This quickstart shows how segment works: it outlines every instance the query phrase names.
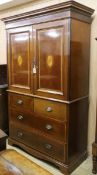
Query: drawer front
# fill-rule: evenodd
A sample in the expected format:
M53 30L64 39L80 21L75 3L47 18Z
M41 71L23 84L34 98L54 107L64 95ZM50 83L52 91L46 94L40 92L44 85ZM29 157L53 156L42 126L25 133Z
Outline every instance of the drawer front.
M46 116L44 117L49 116L50 118L54 118L62 121L66 121L67 119L67 108L66 104L61 103L57 102L55 102L47 100L35 98L34 101L34 111L39 114L43 114Z
M45 136L41 134L37 134L36 132L33 132L29 130L29 132L20 128L20 127L15 128L14 124L13 126L10 126L10 137L19 141L31 147L36 150L37 150L54 158L63 162L65 161L64 158L65 148L64 150L65 146L63 142L61 142L63 143L49 139Z
M13 123L21 124L22 128L24 125L24 127L28 127L29 126L30 128L34 128L36 130L40 130L38 131L42 132L47 135L53 136L55 138L59 138L59 139L64 141L65 143L67 140L67 123L65 122L56 121L56 120L49 118L46 117L46 118L42 116L41 117L39 116L35 116L35 114L30 114L30 113L28 114L27 112L23 113L22 110L17 110L17 111L13 109L11 109L10 112L10 119L11 123L15 124Z
M33 102L33 98L31 97L21 95L17 94L9 94L9 104L11 107L15 107L15 108L29 111L29 109L32 113L33 111L33 104L34 106Z

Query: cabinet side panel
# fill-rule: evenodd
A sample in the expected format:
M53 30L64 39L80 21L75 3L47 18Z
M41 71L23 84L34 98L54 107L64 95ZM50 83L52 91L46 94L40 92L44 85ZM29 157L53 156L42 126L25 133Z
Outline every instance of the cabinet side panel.
M90 46L90 24L81 21L73 20L75 19L71 20L71 64L70 79L71 77L70 86L70 100L71 100L85 96L87 96L88 92L89 80L89 64Z
M88 127L88 98L85 98L85 99L77 101L77 102L72 103L69 107L69 115L70 113L69 120L69 156L71 157L77 154L77 155L80 154L85 153L83 152L87 151L87 135L88 131L87 133Z

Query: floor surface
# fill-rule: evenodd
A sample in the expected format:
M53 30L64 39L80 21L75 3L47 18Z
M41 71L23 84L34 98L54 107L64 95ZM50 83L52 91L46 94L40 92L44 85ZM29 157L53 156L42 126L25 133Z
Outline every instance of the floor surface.
M47 163L33 157L23 151L18 148L7 145L7 148L10 149L15 149L16 150L31 160L41 166L49 171L54 175L63 175L57 168L52 165L48 164ZM88 158L86 158L88 159L84 161L71 175L92 175L92 158L90 157Z

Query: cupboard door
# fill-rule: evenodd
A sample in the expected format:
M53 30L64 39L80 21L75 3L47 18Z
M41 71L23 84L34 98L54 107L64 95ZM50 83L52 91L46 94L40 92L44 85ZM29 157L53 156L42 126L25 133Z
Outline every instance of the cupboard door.
M34 62L33 66L34 84L34 93L37 95L55 98L61 99L65 99L66 101L68 94L67 90L68 88L68 81L67 77L68 71L68 67L69 47L69 20L60 20L62 21L51 22L35 25L33 26L34 44Z
M8 32L8 39L9 45L8 49L9 71L9 88L13 90L17 90L25 92L30 92L31 88L31 65L32 59L31 61L32 55L32 50L31 52L32 46L32 27L20 27L22 28L10 29Z

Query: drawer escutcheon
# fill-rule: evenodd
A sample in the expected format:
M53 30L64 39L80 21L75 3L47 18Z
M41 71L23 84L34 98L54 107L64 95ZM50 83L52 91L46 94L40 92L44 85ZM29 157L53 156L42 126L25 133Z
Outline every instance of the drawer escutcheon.
M17 104L20 105L24 104L23 103L23 101L19 99L18 101L17 99Z
M52 107L48 106L46 109L47 112L52 112L53 111Z
M19 120L23 120L24 117L22 115L18 115L17 118Z
M48 144L45 144L45 148L49 150L53 149L52 148L52 145Z
M23 136L23 133L21 132L17 132L17 136L20 138L24 137Z
M53 128L52 125L48 124L44 127L48 130L51 130Z

